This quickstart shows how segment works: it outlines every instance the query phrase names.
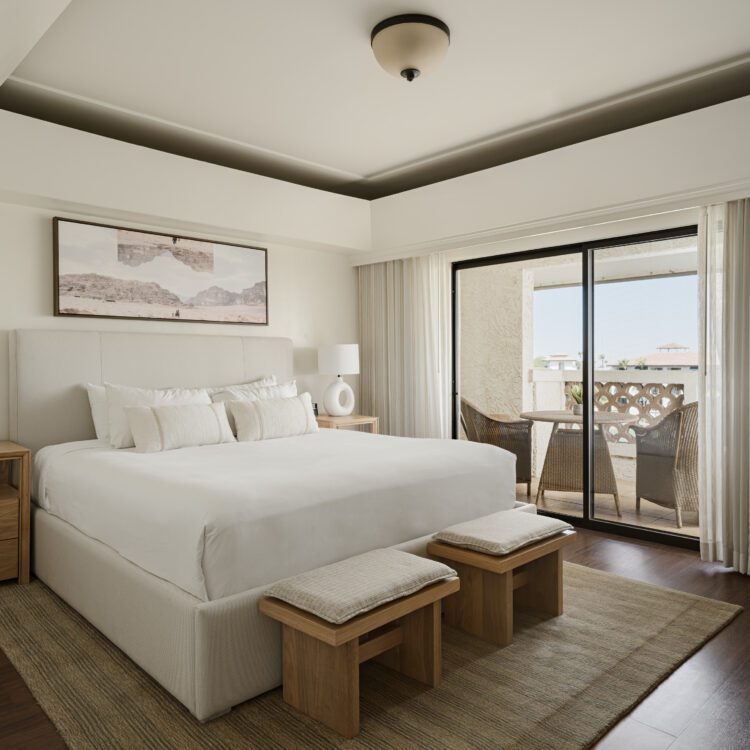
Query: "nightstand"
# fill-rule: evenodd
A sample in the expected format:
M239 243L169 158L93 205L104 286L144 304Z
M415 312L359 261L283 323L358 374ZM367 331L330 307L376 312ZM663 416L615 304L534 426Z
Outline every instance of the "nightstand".
M319 427L324 428L337 429L356 426L369 425L371 433L378 434L378 425L379 421L377 417L360 415L353 415L338 417L326 415L318 415L316 419Z
M0 441L0 580L17 579L19 583L26 585L29 581L30 535L30 449L9 441ZM12 471L13 462L19 462L15 472ZM14 478L19 487L14 487L10 482Z

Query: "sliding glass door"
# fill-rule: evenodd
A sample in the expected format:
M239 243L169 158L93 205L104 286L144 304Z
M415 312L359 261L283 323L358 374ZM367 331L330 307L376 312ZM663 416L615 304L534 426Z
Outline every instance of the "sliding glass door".
M453 395L454 437L495 444L516 454L516 499L537 504L539 512L576 519L585 525L640 536L660 535L691 547L697 532L697 283L696 228L688 228L459 262L453 265Z
M565 515L582 517L584 496L582 406L569 401L581 388L570 389L567 384L580 381L582 361L582 266L579 252L530 253L521 259L462 268L456 275L457 323L458 437L493 444L516 454L517 501L538 502L542 508Z
M593 464L594 478L593 518L620 521L655 530L698 537L697 480L698 311L697 243L694 235L599 249L593 253L594 289L593 295L595 416L612 415L601 428L602 445Z

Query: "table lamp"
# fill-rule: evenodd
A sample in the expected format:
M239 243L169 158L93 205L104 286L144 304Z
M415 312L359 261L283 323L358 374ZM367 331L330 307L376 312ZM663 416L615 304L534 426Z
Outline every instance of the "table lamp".
M318 368L320 374L335 374L337 377L335 381L329 385L324 394L323 405L328 415L335 416L348 416L353 412L355 399L352 389L342 378L342 374L359 374L359 349L357 344L339 344L319 347L318 352Z

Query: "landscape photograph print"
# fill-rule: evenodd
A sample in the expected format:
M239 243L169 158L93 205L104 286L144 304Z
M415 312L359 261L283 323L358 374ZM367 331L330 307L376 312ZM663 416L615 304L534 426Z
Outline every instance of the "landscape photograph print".
M55 315L64 315L266 325L268 321L267 302L267 257L264 249L56 218L54 223Z

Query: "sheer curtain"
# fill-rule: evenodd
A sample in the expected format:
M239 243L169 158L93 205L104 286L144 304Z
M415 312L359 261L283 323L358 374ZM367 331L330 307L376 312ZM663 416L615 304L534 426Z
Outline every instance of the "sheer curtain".
M359 339L361 352L360 383L360 401L363 412L380 417L382 433L401 436L441 438L449 436L450 361L449 356L449 302L447 292L450 265L441 253L428 256L359 266Z
M719 560L747 575L750 545L750 198L724 204L711 206L702 210L699 233L699 282L701 305L700 494L700 538L702 558L709 561Z

